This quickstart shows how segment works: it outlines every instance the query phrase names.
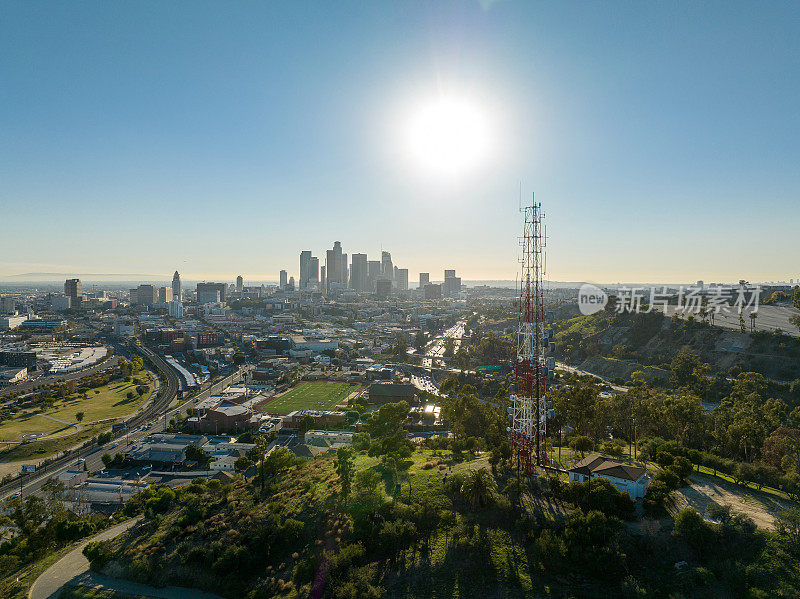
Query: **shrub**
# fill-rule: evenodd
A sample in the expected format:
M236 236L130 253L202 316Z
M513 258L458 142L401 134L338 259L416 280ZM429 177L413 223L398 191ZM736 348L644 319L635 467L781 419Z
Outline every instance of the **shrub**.
M100 570L107 563L110 558L111 554L106 543L102 541L97 541L88 544L84 547L83 552L84 555L90 563L90 568L94 570Z
M678 456L674 458L673 464L668 468L677 475L682 480L686 480L693 470L692 463L686 458Z
M681 485L681 480L672 470L666 469L658 472L655 476L653 482L658 481L662 481L670 491L679 488Z

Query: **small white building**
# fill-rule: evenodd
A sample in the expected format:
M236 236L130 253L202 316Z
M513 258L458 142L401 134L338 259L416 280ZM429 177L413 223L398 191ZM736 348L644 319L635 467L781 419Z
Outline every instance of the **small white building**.
M351 445L354 432L337 430L310 430L305 433L304 440L305 444L325 444L332 448L337 448L346 445Z
M235 472L235 462L241 457L234 452L228 452L222 451L212 455L207 468L212 471L220 471Z
M633 500L644 497L651 480L650 476L646 468L623 463L594 453L579 462L568 472L569 482L585 482L597 478L603 478L611 482L618 491L628 493Z

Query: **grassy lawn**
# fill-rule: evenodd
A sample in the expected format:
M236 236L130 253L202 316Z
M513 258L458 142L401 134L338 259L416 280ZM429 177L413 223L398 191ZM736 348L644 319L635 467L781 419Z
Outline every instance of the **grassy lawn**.
M97 389L89 390L86 398L76 394L56 402L53 408L43 413L49 416L70 423L77 422L75 416L76 412L84 412L84 425L95 421L122 418L138 410L146 399L147 395L141 397L135 392L135 383L118 380ZM41 415L26 413L20 413L0 424L0 440L17 440L25 433L52 433L63 429L66 425ZM149 373L142 372L137 374L152 390L153 381ZM128 392L134 392L134 398L129 400L126 396Z
M327 410L332 410L359 387L344 383L320 382L302 382L285 393L268 401L263 407L265 411L275 414L288 414L296 410L306 409Z
M0 462L9 462L34 459L40 459L65 450L80 444L84 441L95 436L104 430L110 428L110 424L86 425L82 431L67 436L52 438L43 438L15 445L9 449L0 451Z

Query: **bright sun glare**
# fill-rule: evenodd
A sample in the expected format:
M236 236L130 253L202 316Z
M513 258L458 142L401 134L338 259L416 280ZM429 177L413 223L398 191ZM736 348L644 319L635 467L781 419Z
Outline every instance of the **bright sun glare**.
M434 175L449 177L461 175L482 164L489 155L490 137L487 116L480 106L464 98L442 96L428 103L420 105L411 116L407 131L407 150L410 157L419 167Z

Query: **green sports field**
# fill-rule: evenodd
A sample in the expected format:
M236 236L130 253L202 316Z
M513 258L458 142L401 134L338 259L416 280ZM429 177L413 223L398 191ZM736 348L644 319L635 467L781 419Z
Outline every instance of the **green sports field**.
M358 390L358 386L345 383L321 382L302 382L287 392L269 401L261 407L267 413L283 415L302 409L332 410L352 393Z

